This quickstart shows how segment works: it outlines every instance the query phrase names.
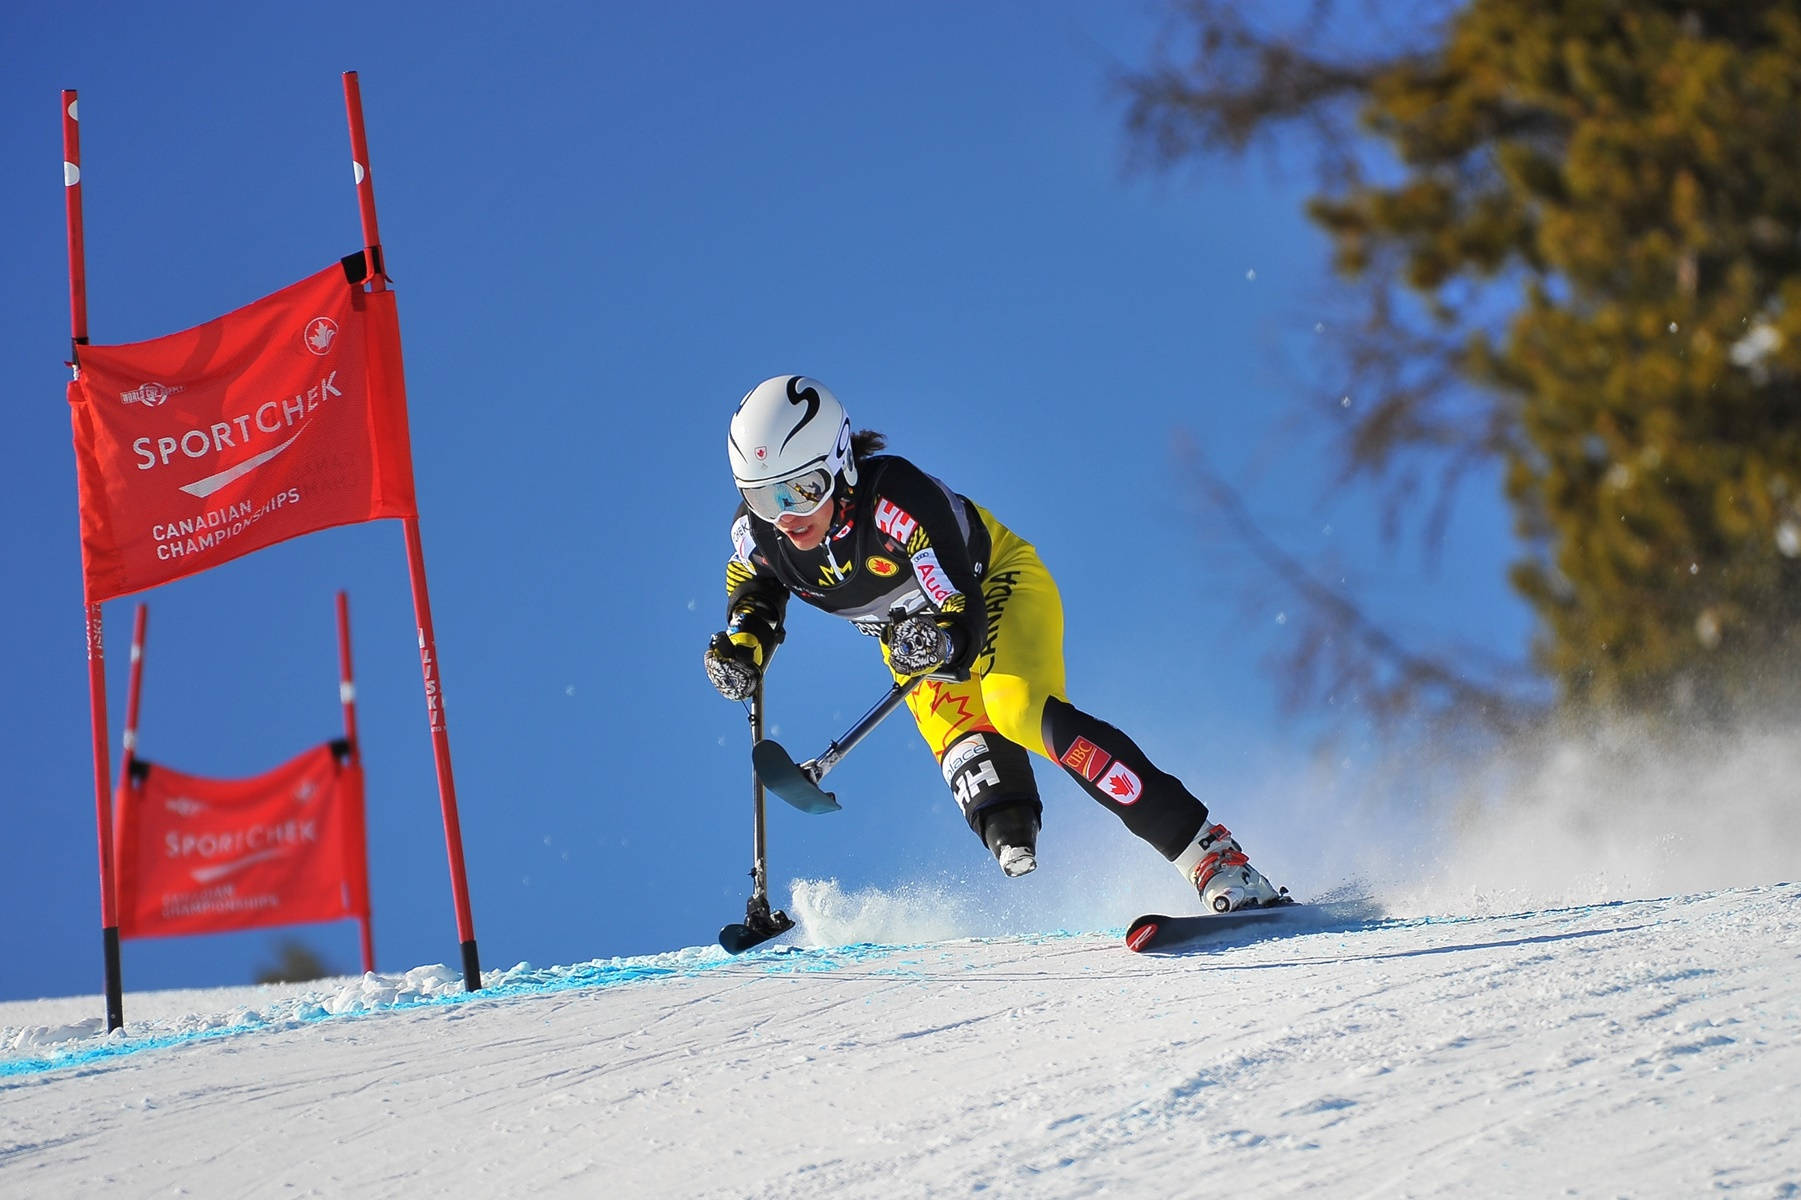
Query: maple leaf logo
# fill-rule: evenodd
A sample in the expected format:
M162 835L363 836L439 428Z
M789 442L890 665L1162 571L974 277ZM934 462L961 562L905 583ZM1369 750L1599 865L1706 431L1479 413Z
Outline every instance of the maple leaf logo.
M928 693L928 711L936 718L949 723L949 730L935 750L941 756L968 728L983 728L975 723L982 714L971 710L969 698L958 695L939 681L927 681L919 690ZM950 706L954 711L941 711Z
M323 356L328 353L339 332L337 324L330 317L317 317L309 324L305 336L305 344L314 355Z
M1123 764L1116 761L1101 781L1100 786L1108 795L1111 800L1123 807L1134 805L1142 796L1142 784L1137 774Z

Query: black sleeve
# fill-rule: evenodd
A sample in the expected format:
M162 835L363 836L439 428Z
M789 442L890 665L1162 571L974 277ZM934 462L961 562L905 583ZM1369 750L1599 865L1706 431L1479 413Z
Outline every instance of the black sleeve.
M746 633L755 637L764 646L764 664L785 636L783 625L790 592L768 568L767 561L757 547L751 525L752 517L741 509L732 528L734 551L726 566L727 610L727 633Z
M884 536L899 544L910 560L915 578L930 604L953 631L955 654L949 666L966 671L979 653L987 637L987 617L970 552L966 521L971 520L963 501L941 483L905 459L892 456L874 484L873 511L876 527Z

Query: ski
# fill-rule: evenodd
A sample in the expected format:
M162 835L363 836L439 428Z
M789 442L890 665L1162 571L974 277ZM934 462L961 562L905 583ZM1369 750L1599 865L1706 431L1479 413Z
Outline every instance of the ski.
M1143 952L1192 941L1217 933L1262 925L1272 926L1265 932L1272 934L1290 923L1282 918L1310 906L1288 902L1241 909L1225 913L1172 916L1160 914L1145 914L1134 920L1127 928L1124 942L1130 951Z
M822 791L817 785L817 777L795 762L790 754L778 743L768 738L754 744L752 758L755 775L767 788L789 804L803 812L815 814L837 811L841 808L833 794Z
M778 912L781 922L758 927L743 923L728 924L721 929L718 940L719 944L728 954L737 955L780 935L793 927L793 922Z
M727 924L720 931L718 943L729 954L736 955L772 939L794 928L794 921L782 910L771 911L765 898L759 895L748 901L745 922Z

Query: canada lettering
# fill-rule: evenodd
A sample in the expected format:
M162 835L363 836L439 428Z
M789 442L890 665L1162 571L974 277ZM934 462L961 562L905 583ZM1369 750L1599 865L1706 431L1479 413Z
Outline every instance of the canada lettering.
M988 628L988 632L978 658L990 659L995 655L1001 616L1013 594L1019 578L1018 570L992 573L983 588Z

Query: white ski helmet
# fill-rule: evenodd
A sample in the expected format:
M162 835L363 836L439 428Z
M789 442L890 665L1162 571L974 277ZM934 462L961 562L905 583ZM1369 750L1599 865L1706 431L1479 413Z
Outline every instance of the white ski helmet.
M788 375L769 378L750 390L741 400L730 425L728 451L735 481L751 513L772 523L785 512L807 517L830 499L841 475L846 486L855 484L851 423L836 397L818 381L803 376Z

